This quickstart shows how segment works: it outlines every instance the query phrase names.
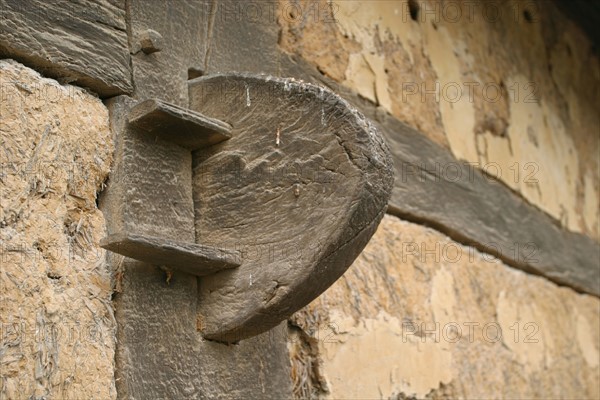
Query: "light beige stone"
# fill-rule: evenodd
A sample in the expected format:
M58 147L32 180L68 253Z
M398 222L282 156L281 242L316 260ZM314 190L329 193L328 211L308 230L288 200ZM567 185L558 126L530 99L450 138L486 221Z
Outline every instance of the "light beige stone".
M390 113L397 115L416 126L435 141L446 144L446 140L443 135L440 114L434 95L424 96L421 89L423 83L434 78L429 61L423 53L420 44L424 38L419 24L411 19L407 1L381 1L377 0L367 3L347 1L334 3L335 17L340 31L361 45L350 56L350 61L345 72L346 80L342 83L355 90L364 97L371 100ZM352 62L353 56L358 56L366 60L371 70L371 74L361 75ZM371 91L374 84L375 96ZM365 80L369 80L369 85L365 85Z
M450 383L452 376L451 353L432 338L422 338L402 334L403 326L399 319L384 312L372 318L364 317L358 324L350 317L338 314L334 311L330 317L336 330L334 335L327 340L320 343L323 361L323 373L328 380L328 386L332 389L329 398L335 399L339 398L348 399L385 398L388 394L401 393L423 397L434 387L438 387L439 383ZM352 381L347 380L351 377L361 377ZM412 360L403 363L399 360Z
M108 126L108 111L99 99L81 89L41 77L38 73L11 60L1 60L0 65L0 110L1 164L0 238L2 243L0 277L1 368L0 398L13 399L35 398L76 399L90 398L105 399L115 398L114 373L115 323L111 301L111 278L97 241L105 234L104 218L96 206L97 194L102 188L111 164L113 145Z
M315 63L322 73L338 81L343 81L349 61L349 55L357 51L360 47L353 39L345 36L338 30L331 16L331 5L324 1L317 3L313 1L302 1L298 8L290 6L290 2L281 2L278 14L278 21L282 29L279 44L283 49L301 54L307 61ZM303 15L294 15L299 11Z

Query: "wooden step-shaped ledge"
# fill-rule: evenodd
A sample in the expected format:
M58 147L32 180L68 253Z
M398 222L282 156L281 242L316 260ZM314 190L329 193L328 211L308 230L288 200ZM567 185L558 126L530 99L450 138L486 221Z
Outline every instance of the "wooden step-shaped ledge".
M229 139L231 135L231 125L216 119L207 117L199 113L156 99L149 99L138 104L131 109L128 120L130 126L140 130L191 150L195 150L213 145Z
M215 273L219 271L239 267L241 258L239 252L191 243L184 243L150 236L120 233L107 236L101 240L100 247L134 259L156 265L171 267L180 271L199 276L203 276Z

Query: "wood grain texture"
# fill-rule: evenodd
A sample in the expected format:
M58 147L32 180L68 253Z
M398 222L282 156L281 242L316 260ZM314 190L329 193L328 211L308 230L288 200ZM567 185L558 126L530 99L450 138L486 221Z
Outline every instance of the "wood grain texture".
M292 395L289 380L289 361L286 348L285 324L267 333L247 340L234 347L204 340L198 330L201 321L197 320L198 276L175 270L169 278L156 264L165 264L168 268L170 261L148 254L139 258L152 257L147 263L117 254L111 254L108 261L114 270L120 288L114 296L115 314L118 324L116 360L116 385L119 398L137 399L156 398L194 398L221 399L224 393L234 398L288 398ZM111 127L116 138L115 162L108 185L100 200L100 206L106 218L108 234L127 232L130 237L141 236L157 237L165 240L150 247L160 247L169 242L204 247L194 244L195 233L192 207L191 152L177 145L128 128L128 115L136 100L124 96L120 96L107 101L111 117ZM237 255L236 249L223 249L226 254Z
M194 150L216 144L230 138L231 127L227 124L200 114L157 99L150 99L137 104L131 111L128 119L131 127L142 130L148 134L179 145L190 150Z
M384 214L393 183L392 167L387 148L372 124L340 97L325 89L290 79L234 74L216 75L190 80L190 108L229 123L232 127L232 139L194 153L194 190L196 241L204 245L242 249L242 263L239 268L204 277L200 286L199 312L203 318L204 337L227 342L235 342L268 330L316 297L341 276L365 246Z
M195 298L198 291L198 279L192 275L175 272L168 283L165 273L157 267L126 258L123 265L122 291L115 296L115 313L119 328L118 332L119 350L116 355L117 368L116 379L118 398L143 400L148 399L279 399L291 399L290 369L286 343L286 322L267 333L245 340L234 346L203 340L197 329Z
M191 183L192 179L191 166L191 151L169 141L163 140L130 127L127 121L130 110L137 103L132 99L122 95L108 101L111 120L111 126L116 137L115 165L105 195L106 206L110 205L110 211L107 216L109 234L125 233L154 237L162 237L184 243L194 243L193 206Z
M183 107L187 107L187 83L189 70L204 71L205 50L210 8L210 1L198 0L165 1L153 0L131 0L127 2L128 12L128 30L135 87L135 97L141 100L152 98L158 98ZM161 50L148 54L140 50L142 41L144 40L149 28L162 36Z
M118 335L116 387L120 398L144 399L149 398L197 398L208 399L241 398L279 399L292 397L289 359L287 347L287 328L285 322L265 333L245 340L233 346L205 340L198 331L203 325L197 314L198 298L198 277L176 271L167 285L165 274L158 267L115 255L110 261L111 265L123 272L122 291L115 296L115 313L120 327ZM128 30L135 88L133 96L139 101L154 97L182 107L188 107L187 79L206 73L206 47L209 40L207 32L218 24L222 33L220 45L213 48L213 68L221 70L231 70L220 60L219 53L235 46L242 41L256 41L263 33L258 24L247 24L240 30L236 23L215 16L209 24L213 1L193 0L172 1L132 0L128 4ZM239 65L254 65L261 72L260 66L269 65L270 52L262 51L227 55ZM150 28L162 36L161 50L149 54L137 50L142 47L136 42ZM167 226L166 233L172 232L170 223L157 208L154 218L151 212L142 214L147 221ZM121 168L115 168L110 180L127 180L127 175ZM108 219L119 216L120 210L107 207L103 209ZM193 226L189 232L187 223L180 228L185 235L194 234ZM111 119L117 120L123 116L116 112ZM234 30L240 35L227 34ZM121 186L124 195L126 186Z
M542 211L526 202L503 184L487 176L471 165L457 160L446 150L428 140L424 136L386 115L379 122L393 154L397 177L388 212L405 219L434 227L457 241L474 246L484 252L494 255L507 264L535 274L542 275L559 284L569 286L580 291L600 296L600 246L592 239L584 235L568 231L560 227L556 221Z
M237 0L220 0L211 2L210 11L210 18L207 31L205 67L205 74L210 74L222 72L240 72L269 74L283 76L279 68L281 53L278 45L280 30L277 20L279 11L277 2L265 1L259 1L245 2Z
M239 252L211 247L203 246L193 243L186 243L176 242L163 237L153 237L123 233L109 235L100 242L101 247L137 260L161 266L166 266L197 276L202 276L212 274L224 269L239 267L240 259Z
M132 92L131 75L128 42L126 31L125 1L55 0L51 1L33 0L0 0L0 56L15 59L35 69L43 74L64 82L86 87L104 97Z

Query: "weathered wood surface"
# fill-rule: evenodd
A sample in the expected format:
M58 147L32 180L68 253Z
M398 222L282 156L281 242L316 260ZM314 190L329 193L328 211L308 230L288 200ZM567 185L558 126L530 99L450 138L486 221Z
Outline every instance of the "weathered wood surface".
M227 124L192 111L155 99L150 99L137 104L131 111L128 119L131 127L142 130L150 134L192 150L210 146L230 138L231 127Z
M184 243L193 243L195 238L193 220L193 204L191 186L192 179L191 166L191 152L181 146L134 129L128 125L127 121L130 109L135 105L135 101L124 96L119 96L108 101L112 127L116 137L116 146L114 166L105 195L105 205L111 209L107 214L109 234L124 233L165 238Z
M133 79L135 83L135 97L139 99L158 98L183 107L187 107L187 82L189 73L200 73L204 72L207 33L211 1L195 0L164 1L158 0L129 0L128 5L128 31L131 48L131 59L133 70ZM147 39L149 29L157 33L162 37L160 50L148 54L142 51L143 43Z
M115 313L119 326L118 335L116 384L119 397L136 399L155 398L204 398L208 399L237 398L292 398L287 346L287 328L285 322L268 332L231 346L203 339L199 331L201 325L197 315L199 281L196 276L175 271L167 285L165 273L156 266L113 254L109 262L117 271L117 277L122 276L120 292L115 295ZM240 30L238 24L219 17L209 18L214 1L189 0L174 2L156 0L154 6L148 7L153 1L132 0L128 2L129 29L135 90L133 96L139 101L154 97L182 107L188 107L187 79L204 74L206 70L205 60L208 30L219 26L220 44L212 49L211 67L217 70L231 70L230 66L221 61L220 49L233 48L243 37L251 41L263 34L259 24L243 23L244 29ZM252 65L254 72L262 72L264 65L271 65L270 52L262 51L249 54L230 54L228 59L240 65ZM161 49L150 54L144 53L135 41L150 28L162 36ZM122 168L115 168L108 185L128 179ZM119 216L120 210L106 206L102 208L107 219ZM169 232L170 226L157 209L156 218L143 214L156 224L165 223ZM116 112L111 119L118 120L127 116ZM115 194L124 193L126 186L119 186ZM181 229L190 234L185 223ZM231 31L240 33L237 37Z
M138 100L155 97L187 107L187 79L205 72L226 71L266 72L325 83L379 122L380 129L392 145L398 176L389 211L404 218L432 226L460 242L493 252L490 242L504 243L509 255L515 238L526 244L532 240L538 247L537 254L545 253L545 266L538 262L535 270L504 255L507 264L529 270L579 290L598 294L598 245L586 237L559 229L553 221L517 196L508 202L508 189L497 182L492 189L486 180L479 180L478 186L457 182L414 179L403 183L402 166L404 162L415 162L412 155L424 151L428 157L455 163L451 155L401 123L377 112L373 106L321 76L314 68L293 60L277 51L277 22L272 18L255 21L231 13L231 2L192 1L178 2L135 0L129 2L131 50L126 47L124 1L96 2L39 1L1 0L0 55L16 58L45 74L88 87L105 97L132 91L128 58L131 51ZM176 272L168 285L162 271L155 266L113 255L110 262L122 279L120 292L115 295L115 309L118 322L117 385L120 398L220 398L225 393L233 398L289 398L289 360L286 354L285 326L232 346L201 340L195 324L198 287L196 276ZM135 213L133 209L121 210L130 194L125 183L129 177L117 164L109 182L116 201L102 207L111 229L119 227L123 213ZM288 242L286 247L239 242L237 247L244 258L268 257L293 258L302 245ZM159 208L140 211L147 229L164 222L167 233L179 234L182 240L194 240L193 230L185 223L175 229ZM161 34L162 43L149 54L140 50L149 28ZM268 179L291 180L299 171L294 166L278 176L266 170ZM68 41L83 32L95 35L107 35L106 39ZM318 179L325 187L332 175L317 167ZM113 112L113 126L125 117ZM521 255L531 263L531 252ZM151 176L158 171L149 168L145 173ZM201 173L200 188L207 175ZM81 19L74 15L84 9ZM171 205L158 202L169 210ZM298 216L303 211L291 209ZM281 143L288 139L282 134ZM100 11L105 6L109 12Z
M124 233L110 235L102 240L100 244L103 248L134 259L160 266L168 266L187 273L198 276L208 275L226 269L238 267L240 263L240 253L235 251L204 246L193 243L186 243L176 242L164 237L158 238Z
M376 124L390 148L397 176L387 212L403 219L426 225L444 233L457 242L472 246L497 257L509 265L547 278L561 285L598 296L600 292L600 244L585 235L568 231L560 227L557 221L526 201L500 182L483 174L474 166L459 161L447 150L348 89L325 77L304 61L290 56L281 59L283 73L330 87L355 106Z
M277 2L263 1L220 0L211 2L210 13L206 42L205 74L210 74L222 72L239 72L258 73L285 76L279 69L280 59L283 55L279 50L278 44L280 28L276 21L279 11Z
M188 1L178 4L137 0L129 3L130 19L128 28L124 1L101 2L56 0L51 2L11 0L1 0L0 55L17 59L49 76L89 88L105 97L132 91L130 63L130 50L138 98L157 97L182 105L187 103L186 81L191 70L194 75L209 71L243 70L275 73L324 81L312 68L293 66L293 74L285 63L287 57L276 51L277 30L272 21L245 19L244 8L235 2ZM425 179L426 171L454 171L458 163L449 155L441 155L444 151L420 135L400 134L406 128L401 124L382 130L390 142L401 141L394 153L418 154L433 162L419 161L416 165L402 155L396 154L401 183L397 181L390 210L400 216L433 226L459 241L496 255L508 264L546 276L555 281L589 293L599 294L598 245L587 237L558 228L554 221L536 208L526 204L501 184L489 181L476 171L472 179L473 168L466 165L459 167L462 178L473 182L448 181L438 174ZM162 39L160 49L150 54L140 51L149 29L159 33ZM256 15L267 16L273 15L270 4L264 3ZM366 113L372 106L358 100ZM427 200L431 197L447 199L444 203ZM413 141L398 139L401 135ZM131 50L128 45L128 30Z
M115 270L117 289L114 299L115 313L119 328L118 335L116 382L119 398L137 399L156 398L222 398L224 392L234 398L287 398L291 396L289 377L289 360L286 349L286 328L284 324L265 334L249 339L234 347L204 340L198 330L197 310L198 296L198 278L192 274L173 270L170 279L156 263L169 265L170 261L148 254L152 261L147 263L117 254L110 254L108 261ZM196 249L193 216L191 151L128 127L128 115L136 101L123 95L107 101L111 117L111 128L116 137L115 163L107 187L100 200L100 206L105 216L109 235L125 232L157 237L165 241L152 244L154 249L170 242L192 244ZM236 249L222 249L226 254L238 256Z
M89 88L103 97L132 92L128 41L126 31L126 22L125 1L57 0L50 1L38 0L0 0L0 56L15 59L39 71L43 74L65 82Z
M363 249L383 217L393 183L392 167L387 148L373 125L339 96L323 88L289 79L233 74L218 75L190 80L190 108L229 123L233 127L231 140L194 152L194 195L197 243L224 248L238 248L242 253L242 262L239 268L204 277L201 282L199 308L205 337L221 341L234 342L266 331L315 298L340 277Z
M115 295L115 315L117 319L119 347L116 357L116 381L118 398L139 400L156 399L291 399L290 365L286 342L287 327L285 322L269 332L243 341L234 346L203 340L197 330L196 317L196 295L198 291L198 280L194 275L175 272L168 283L165 273L160 268L126 258L121 264L124 271L121 283L121 292ZM120 263L116 258L113 263Z
M434 227L457 241L468 244L497 257L506 263L532 273L545 276L556 283L570 286L579 291L600 295L600 247L598 243L584 235L571 232L559 227L557 222L537 208L527 203L503 184L485 175L473 166L457 160L446 150L428 140L422 135L388 116L383 116L379 122L386 139L392 150L397 176L389 208L389 212L402 218Z

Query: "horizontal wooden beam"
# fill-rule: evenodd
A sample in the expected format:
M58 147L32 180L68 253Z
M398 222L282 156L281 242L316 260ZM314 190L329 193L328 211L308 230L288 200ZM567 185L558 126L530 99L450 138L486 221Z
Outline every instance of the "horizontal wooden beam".
M71 83L91 89L102 97L108 97L132 92L130 58L126 28L125 0L104 2L89 0L72 1L68 0L45 1L41 0L2 0L0 4L0 57L14 59L38 71L46 76L57 79L64 83Z
M395 184L388 212L404 219L430 226L446 234L453 239L495 256L507 264L535 274L542 275L559 284L569 286L579 291L600 296L600 246L596 241L584 235L568 231L560 227L554 219L513 192L502 183L485 175L478 168L454 158L450 152L390 116L386 115L379 119L378 123L392 151L396 173ZM448 179L448 170L452 171L452 179Z
M586 235L569 231L559 226L559 222L525 200L501 182L483 174L480 170L471 165L456 159L449 151L387 113L349 89L322 75L306 62L295 57L283 55L280 60L284 74L329 87L353 104L369 118L374 121L390 147L395 169L395 183L388 209L388 213L410 221L432 227L456 241L497 257L506 264L534 274L543 276L558 284L570 287L578 291L600 296L600 244ZM452 171L452 178L448 179L446 171Z

